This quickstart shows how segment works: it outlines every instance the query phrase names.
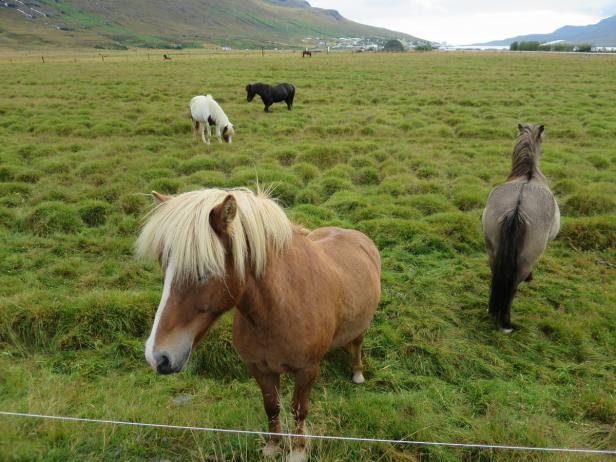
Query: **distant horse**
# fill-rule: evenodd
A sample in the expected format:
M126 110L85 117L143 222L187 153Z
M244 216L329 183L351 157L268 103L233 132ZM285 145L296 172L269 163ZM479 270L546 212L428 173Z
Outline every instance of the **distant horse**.
M235 348L261 388L270 432L281 433L279 417L280 374L289 372L296 377L291 409L296 422L296 433L302 434L309 404L309 396L319 372L319 363L328 350L347 346L352 356L353 382L363 383L361 348L364 335L371 322L380 299L380 257L377 249L370 239L360 232L334 227L320 228L309 233L291 223L281 208L263 192L255 193L245 189L226 190L204 189L169 197L153 192L153 199L158 205L150 214L136 243L137 256L159 260L164 276L162 296L146 346L145 356L153 370L163 374L179 372L187 362L193 347L223 313L234 307L233 340ZM306 438L293 438L290 460L305 460ZM277 452L280 436L272 436L263 452L270 456Z
M560 215L559 208L544 176L539 169L540 146L544 129L544 125L518 125L519 131L512 157L512 168L506 183L497 187L491 192L482 217L484 236L492 273L489 311L495 318L501 330L509 334L513 328L510 318L510 307L520 281L529 282L532 278L532 268L545 250L548 243L557 236L560 226Z
M232 137L234 134L234 128L225 113L211 95L200 95L192 98L189 105L192 122L192 130L193 140L196 140L196 133L199 132L204 143L210 144L211 134L211 126L216 126L216 135L219 143L222 143L221 137L228 143L232 143ZM204 128L207 128L207 141L204 135Z
M165 54L163 56L164 61L165 60L170 60L172 59L169 55Z
M307 57L305 56L312 57L312 53L310 51L306 50L305 49L302 53L302 58Z
M264 111L269 113L269 108L273 103L278 102L285 101L289 110L292 109L295 92L295 88L293 85L286 83L282 83L272 86L268 84L258 83L246 85L247 101L251 102L256 94L260 96L265 106Z

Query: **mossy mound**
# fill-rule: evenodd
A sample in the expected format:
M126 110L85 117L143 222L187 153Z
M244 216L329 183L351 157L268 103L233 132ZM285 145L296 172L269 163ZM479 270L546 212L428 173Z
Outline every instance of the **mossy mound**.
M345 161L347 156L345 150L336 146L317 146L297 156L297 160L300 162L305 162L314 165L320 169L324 169L341 162Z
M480 217L480 213L469 213L451 212L449 213L439 213L426 218L426 222L431 224L433 229L440 235L447 239L456 251L464 253L469 253L482 251L484 247L483 237Z
M582 216L598 215L613 212L616 208L616 202L613 197L606 194L590 192L585 193L577 193L567 198L563 205L562 209L563 215Z
M79 214L84 223L85 223L89 226L98 226L105 223L109 214L111 213L111 207L107 202L92 200L79 203L78 210Z
M467 175L456 178L452 187L452 195L454 204L462 211L467 211L484 207L487 201L489 190L479 178L472 176Z
M225 174L220 171L212 170L210 171L199 171L191 175L188 179L192 184L198 185L198 188L221 188L226 187L226 182L227 180Z
M4 207L0 207L0 226L10 230L14 228L16 224L16 217L15 212L11 209Z
M433 233L425 223L411 220L388 218L383 218L363 221L357 224L357 228L371 238L381 250L392 248L398 248L413 254L418 255L436 253L451 255L453 251L452 247L441 237Z
M16 170L16 169L10 166L6 165L2 165L1 167L0 165L0 182L4 182L13 180L15 178Z
M318 168L311 164L304 162L300 163L293 164L292 170L302 181L304 185L308 183L311 180L319 176L320 172Z
M447 198L439 194L421 194L417 195L411 196L405 200L405 204L416 208L421 211L425 215L429 215L437 213L454 211L455 209L447 199Z
M121 196L119 200L119 204L122 210L125 214L138 216L145 210L147 202L145 194L126 194Z
M616 249L616 216L612 215L604 215L600 216L573 218L567 218L563 220L559 234L558 239L565 242L574 248L584 250L612 250Z
M15 176L15 180L20 182L31 183L36 183L40 180L41 176L40 172L36 170L23 170L25 171L18 172Z
M78 232L82 226L82 222L78 213L72 206L59 202L45 202L36 206L28 215L24 221L22 228L25 232L29 232L41 236L50 236L59 233L64 233L68 234Z
M317 180L318 185L322 198L327 198L339 191L350 191L353 189L353 185L351 181L345 178L339 178L332 176L327 177L323 177Z
M364 185L379 184L379 175L377 169L374 167L369 166L367 167L363 167L358 170L353 177L355 183L360 185Z
M553 184L552 189L553 193L557 196L562 196L567 195L573 193L578 189L578 185L576 181L569 179L563 179Z
M179 180L173 179L164 178L160 178L155 180L151 182L148 189L151 191L156 191L160 193L167 194L173 194L177 193L180 188L182 184Z
M186 161L180 164L177 170L180 173L187 175L200 171L205 171L216 170L221 168L221 162L217 159L213 157L199 156Z

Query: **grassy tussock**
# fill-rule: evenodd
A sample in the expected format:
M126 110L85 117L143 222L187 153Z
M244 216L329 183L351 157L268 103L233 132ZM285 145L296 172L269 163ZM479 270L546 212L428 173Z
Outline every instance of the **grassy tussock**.
M156 376L143 360L143 347L160 297L161 275L156 263L136 263L131 252L143 215L152 207L147 192L175 193L200 188L270 185L292 219L310 228L335 224L362 230L378 244L383 261L382 301L365 342L366 384L351 385L349 357L343 350L330 353L322 365L322 375L314 391L307 430L317 433L448 441L605 448L615 448L615 291L614 277L616 165L616 95L605 90L597 99L595 89L615 86L610 57L426 54L382 55L331 55L302 60L294 55L195 57L164 63L131 58L125 61L0 64L0 137L0 409L193 425L266 429L260 394L232 347L229 314L205 337L184 373L171 377ZM546 124L541 166L554 189L563 214L561 233L534 271L534 282L521 286L512 310L520 329L510 336L499 335L486 314L489 274L479 218L490 190L507 176L518 121ZM0 460L258 460L260 439L169 431L0 419ZM315 442L311 449L314 460L448 461L555 460L552 455L455 449ZM185 114L188 98L198 93L213 93L238 130L232 145L193 143ZM245 101L244 84L254 80L291 81L299 88L292 113L277 104L269 115ZM283 380L283 402L290 400L291 381ZM284 430L292 430L291 416L285 407ZM556 460L596 460L564 456Z

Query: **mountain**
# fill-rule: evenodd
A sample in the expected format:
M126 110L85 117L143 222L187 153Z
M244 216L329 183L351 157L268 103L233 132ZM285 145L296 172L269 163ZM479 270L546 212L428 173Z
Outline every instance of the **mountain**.
M492 46L504 46L509 45L515 41L532 41L549 42L558 40L562 40L576 44L588 43L597 46L616 46L616 15L615 15L602 20L595 24L584 26L564 26L549 34L535 34L519 36L490 42L479 45Z
M307 46L317 42L316 38L325 40L343 37L367 38L384 40L396 38L410 42L423 40L409 35L357 23L342 17L338 11L312 7L307 1L300 0L50 0L9 0L0 2L0 47L21 48L36 46L122 47L127 46L164 47L199 47L205 44L245 48Z

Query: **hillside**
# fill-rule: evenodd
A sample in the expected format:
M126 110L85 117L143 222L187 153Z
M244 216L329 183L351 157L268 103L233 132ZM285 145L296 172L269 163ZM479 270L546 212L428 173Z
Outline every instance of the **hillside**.
M595 46L616 46L616 15L615 15L602 20L595 24L584 26L564 26L549 34L534 34L518 36L502 40L498 40L482 44L488 46L502 46L509 45L515 41L532 41L549 42L559 40L564 40L571 43L589 43Z
M101 2L93 0L35 0L31 1L11 0L0 5L0 45L12 48L26 48L34 46L82 46L115 47L134 46L157 47L198 47L209 44L246 48L269 47L309 46L316 42L315 36L325 40L340 37L355 37L379 39L400 38L410 41L418 39L408 35L361 24L345 19L337 11L310 7L308 2L301 0L180 0L172 2L164 0L134 0L127 2L116 0Z

